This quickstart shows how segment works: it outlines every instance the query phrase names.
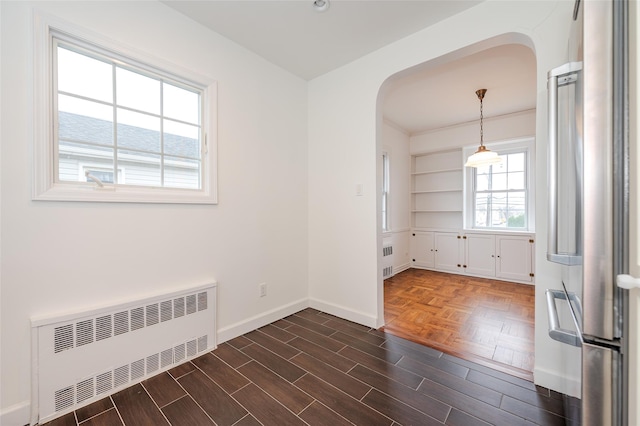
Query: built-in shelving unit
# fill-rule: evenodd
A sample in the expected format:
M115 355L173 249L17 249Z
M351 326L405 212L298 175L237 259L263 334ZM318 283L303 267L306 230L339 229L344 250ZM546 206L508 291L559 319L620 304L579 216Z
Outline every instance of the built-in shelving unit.
M463 179L462 156L461 150L457 149L448 151L412 156L412 228L461 229L463 224L463 195L462 191Z

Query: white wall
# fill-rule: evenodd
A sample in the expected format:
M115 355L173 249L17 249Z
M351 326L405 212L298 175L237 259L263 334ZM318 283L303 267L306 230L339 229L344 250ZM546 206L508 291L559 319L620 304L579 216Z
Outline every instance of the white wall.
M411 158L409 152L409 135L398 126L384 120L382 130L382 149L389 154L390 166L390 184L389 197L390 231L384 235L390 234L394 248L393 253L393 272L397 273L409 268L410 264L409 243L411 221Z
M1 239L1 379L1 424L26 424L30 394L30 316L61 312L193 284L218 281L218 312L219 336L222 341L307 305L307 83L175 12L158 2L40 2L37 7L62 19L203 75L213 76L218 82L219 205L150 205L31 201L31 69L32 5L27 2L0 2L1 20L2 94ZM258 283L268 283L268 297L258 298Z
M530 45L535 52L537 63L537 103L536 114L537 158L546 158L546 71L565 62L566 44L573 3L568 1L486 1L471 9L390 45L310 82L309 93L309 289L312 306L316 306L372 326L383 325L383 302L381 274L378 270L382 236L378 231L378 200L376 188L380 188L378 153L381 149L381 115L378 104L379 92L386 79L395 74L434 60L428 65L452 59L500 44L521 42ZM580 373L570 365L571 356L562 345L548 338L543 285L558 285L559 269L544 260L545 234L540 231L537 236L536 271L536 353L535 379L538 384L576 395L576 389L564 388L563 377L578 378ZM537 229L546 230L546 193L540 189L537 198ZM546 188L546 162L538 161L536 187ZM355 183L364 183L365 194L362 198L355 195Z

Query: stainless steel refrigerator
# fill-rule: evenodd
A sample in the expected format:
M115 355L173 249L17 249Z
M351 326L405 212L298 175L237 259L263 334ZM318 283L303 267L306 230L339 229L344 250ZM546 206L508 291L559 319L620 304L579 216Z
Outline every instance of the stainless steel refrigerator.
M626 345L628 292L616 286L616 276L628 273L629 234L628 69L627 34L628 2L619 0L578 0L575 4L568 47L568 62L548 72L549 145L548 160L549 208L547 261L562 264L562 279L548 284L547 297L551 338L581 348L581 410L575 410L571 423L590 426L627 425L628 399ZM568 324L558 313L564 308L573 324Z

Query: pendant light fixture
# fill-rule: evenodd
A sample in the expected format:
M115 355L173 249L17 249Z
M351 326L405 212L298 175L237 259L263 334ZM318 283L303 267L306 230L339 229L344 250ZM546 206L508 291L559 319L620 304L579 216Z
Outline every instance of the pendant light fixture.
M480 145L477 151L466 160L465 167L478 167L485 166L502 162L502 160L497 153L489 150L484 146L483 139L483 98L488 89L480 89L475 92L480 102Z

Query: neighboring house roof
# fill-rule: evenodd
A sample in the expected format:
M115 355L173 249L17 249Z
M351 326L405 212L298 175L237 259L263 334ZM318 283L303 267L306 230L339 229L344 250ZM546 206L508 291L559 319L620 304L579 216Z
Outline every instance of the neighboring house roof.
M86 116L60 111L58 123L59 138L73 142L87 142L113 146L113 122ZM123 124L117 124L117 144L119 149L133 149L151 153L160 154L161 143L160 132ZM196 139L173 134L164 133L164 154L173 156L186 157L196 159L200 159L200 142Z

